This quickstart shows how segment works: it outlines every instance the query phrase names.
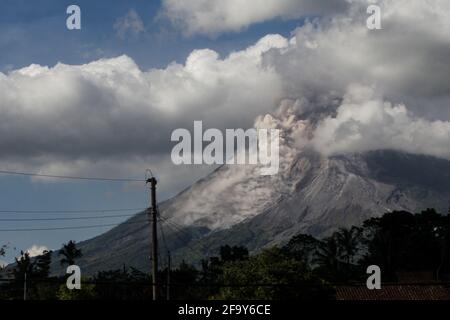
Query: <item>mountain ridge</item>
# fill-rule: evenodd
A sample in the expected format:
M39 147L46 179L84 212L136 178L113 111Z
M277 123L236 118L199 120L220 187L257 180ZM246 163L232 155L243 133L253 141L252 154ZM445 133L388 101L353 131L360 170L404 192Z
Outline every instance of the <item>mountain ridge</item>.
M225 244L246 246L253 252L267 246L282 244L298 233L308 233L318 237L326 236L338 228L359 224L368 218L381 215L385 212L395 210L420 211L432 206L444 213L450 199L450 161L432 157L387 150L325 157L311 150L304 150L294 155L288 155L282 164L279 177L262 177L254 173L258 167L222 166L177 195L159 205L161 219L160 234L165 233L159 241L171 250L175 263L184 260L198 263L204 256L217 254L218 247ZM145 217L146 213L141 212L123 224L99 236L78 244L85 254L79 263L83 270L89 274L102 270L122 268L123 264L147 271L150 264L150 229Z

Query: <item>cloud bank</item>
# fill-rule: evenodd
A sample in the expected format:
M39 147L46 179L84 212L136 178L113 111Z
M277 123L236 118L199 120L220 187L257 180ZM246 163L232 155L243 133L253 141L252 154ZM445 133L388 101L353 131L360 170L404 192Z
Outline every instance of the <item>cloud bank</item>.
M359 152L386 148L450 158L450 2L443 0L428 1L412 0L379 1L383 11L382 30L371 31L366 28L366 5L354 0L346 13L325 19L314 19L294 31L289 39L276 35L268 35L251 46L222 58L213 49L194 50L183 64L172 63L165 68L143 71L127 56L95 61L85 65L72 66L61 64L51 67L35 65L0 75L0 164L3 169L25 169L55 174L86 175L142 176L144 169L150 166L171 182L179 179L189 180L192 168L172 167L170 160L170 133L177 128L192 128L193 120L202 120L206 128L249 128L259 115L273 114L263 118L266 125L284 129L290 143L296 147L311 147L326 155L349 152Z
M264 65L262 59L264 52L288 46L287 40L277 35L268 35L252 46L222 58L214 51L208 49L192 51L184 64L172 63L165 68L143 71L127 56L95 61L88 64L76 66L61 64L52 67L33 65L4 74L0 72L0 151L0 163L2 167L11 170L23 169L61 174L103 175L109 173L141 176L149 166L157 172L167 169L170 163L171 133L176 128L191 128L194 120L202 120L206 126L218 128L251 127L255 117L262 112L269 112L281 95L281 85L279 77L272 67Z

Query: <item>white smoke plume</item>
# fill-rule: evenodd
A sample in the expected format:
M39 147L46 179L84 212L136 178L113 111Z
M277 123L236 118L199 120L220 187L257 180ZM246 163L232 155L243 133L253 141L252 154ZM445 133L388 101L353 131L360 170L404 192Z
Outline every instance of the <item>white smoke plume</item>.
M388 0L379 2L383 11L383 29L371 31L365 25L364 6L359 2L355 2L348 14L328 21L315 20L296 30L287 47L280 50L271 50L264 55L264 62L276 69L282 80L284 96L289 98L282 102L275 116L280 127L284 127L297 146L311 146L325 155L383 149L392 149L441 157L450 159L450 48L450 4L446 1L419 1Z

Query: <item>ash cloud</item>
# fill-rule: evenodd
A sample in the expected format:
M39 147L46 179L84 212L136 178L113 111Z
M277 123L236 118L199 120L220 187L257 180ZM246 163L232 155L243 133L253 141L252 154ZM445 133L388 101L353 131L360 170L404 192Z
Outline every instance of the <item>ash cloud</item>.
M279 108L277 121L282 128L285 120L293 117L302 125L300 130L287 130L300 147L311 146L325 155L383 149L391 149L436 156L450 159L450 55L446 54L450 51L450 3L443 1L424 2L420 1L379 1L383 14L383 30L371 31L366 28L364 5L356 1L347 15L338 17L330 21L316 20L308 23L295 31L288 48L266 52L263 62L274 67L282 79L284 96L288 98Z

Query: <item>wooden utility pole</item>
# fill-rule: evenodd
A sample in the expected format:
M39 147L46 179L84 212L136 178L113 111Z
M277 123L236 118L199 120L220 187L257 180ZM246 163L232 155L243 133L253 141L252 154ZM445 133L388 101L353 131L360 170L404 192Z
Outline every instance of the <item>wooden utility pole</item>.
M170 251L168 251L168 260L167 277L167 289L166 296L167 300L170 300L170 282L171 264L171 258Z
M25 271L24 278L24 284L23 295L23 299L24 301L27 300L27 274Z
M157 180L153 177L149 179L148 178L147 183L150 183L151 187L151 207L148 213L151 215L152 227L152 277L153 285L152 283L153 293L153 300L158 300L158 256L157 252L158 248L157 243L157 218L156 195L156 188Z

